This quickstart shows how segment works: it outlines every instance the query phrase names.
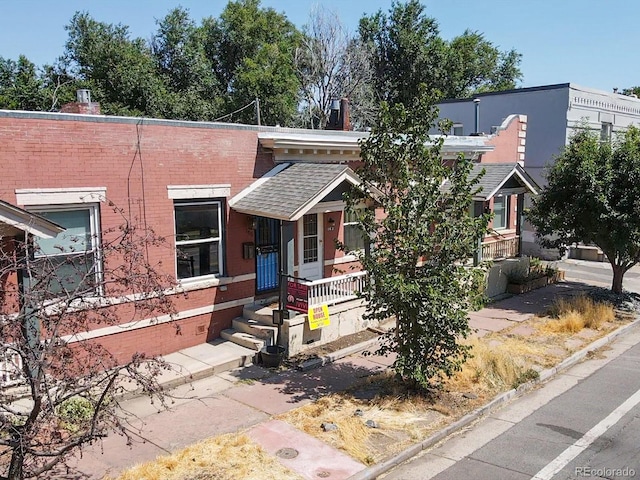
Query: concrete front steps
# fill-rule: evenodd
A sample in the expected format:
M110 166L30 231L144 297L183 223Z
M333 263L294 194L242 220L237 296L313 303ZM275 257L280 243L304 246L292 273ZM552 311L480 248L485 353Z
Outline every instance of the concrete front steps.
M221 338L257 352L261 350L264 346L275 344L277 333L277 328L272 322L272 309L262 303L254 303L256 304L246 305L243 309L243 317L238 317L232 320L232 328L221 331ZM267 304L272 303L268 300Z

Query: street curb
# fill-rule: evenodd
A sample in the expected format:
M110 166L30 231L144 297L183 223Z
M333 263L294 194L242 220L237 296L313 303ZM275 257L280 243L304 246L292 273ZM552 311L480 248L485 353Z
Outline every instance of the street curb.
M556 366L541 372L538 379L521 385L516 388L498 395L488 403L471 412L443 429L420 442L409 447L393 457L381 463L365 469L348 478L348 480L369 480L374 479L413 457L422 451L431 447L448 436L462 429L510 400L531 390L539 384L553 377L557 374L580 362L591 352L598 349L614 340L628 331L640 325L640 315L635 320L624 326L595 341L561 362Z
M372 339L344 348L318 358L306 360L296 367L297 370L305 372L334 362L340 359L367 349L376 345L379 341L379 337L377 337Z

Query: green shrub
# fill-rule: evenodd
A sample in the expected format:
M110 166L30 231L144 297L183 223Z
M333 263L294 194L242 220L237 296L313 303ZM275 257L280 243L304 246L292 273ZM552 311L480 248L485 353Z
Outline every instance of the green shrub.
M534 369L530 368L525 370L520 374L512 385L512 388L517 388L521 385L527 383L531 381L538 380L540 376L539 372Z
M72 432L75 432L79 430L80 426L88 422L93 418L94 412L94 408L91 402L84 397L76 396L64 401L58 408L58 415L64 428Z
M558 270L554 265L546 264L540 259L532 256L529 261L529 265L528 269L525 265L520 265L517 269L507 274L508 282L514 284L524 284L528 282L545 276L550 278L557 274Z

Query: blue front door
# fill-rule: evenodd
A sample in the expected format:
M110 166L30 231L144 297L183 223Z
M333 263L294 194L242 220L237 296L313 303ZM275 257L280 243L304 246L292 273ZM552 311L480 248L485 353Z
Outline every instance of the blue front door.
M257 293L272 291L278 289L279 255L279 220L263 217L256 217L256 289Z

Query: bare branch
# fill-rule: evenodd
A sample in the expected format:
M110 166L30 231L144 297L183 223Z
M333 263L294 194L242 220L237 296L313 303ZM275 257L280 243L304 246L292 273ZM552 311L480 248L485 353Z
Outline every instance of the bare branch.
M146 245L162 246L165 242L149 229L125 222L121 227L100 233L101 255L84 254L80 240L64 238L65 247L52 255L41 249L37 240L1 240L0 248L0 382L11 381L10 388L0 383L0 443L3 447L3 456L11 461L0 461L0 478L15 479L30 478L61 467L72 453L87 444L104 437L108 431L124 432L129 437L126 413L119 408L118 396L131 388L128 384L166 404L156 378L169 367L166 363L138 353L127 360L118 358L96 339L88 340L80 334L99 327L120 325L124 322L176 315L172 299L166 292L176 293L174 279L160 272L146 257ZM15 391L27 392L27 406L16 404ZM122 212L113 206L115 213Z

